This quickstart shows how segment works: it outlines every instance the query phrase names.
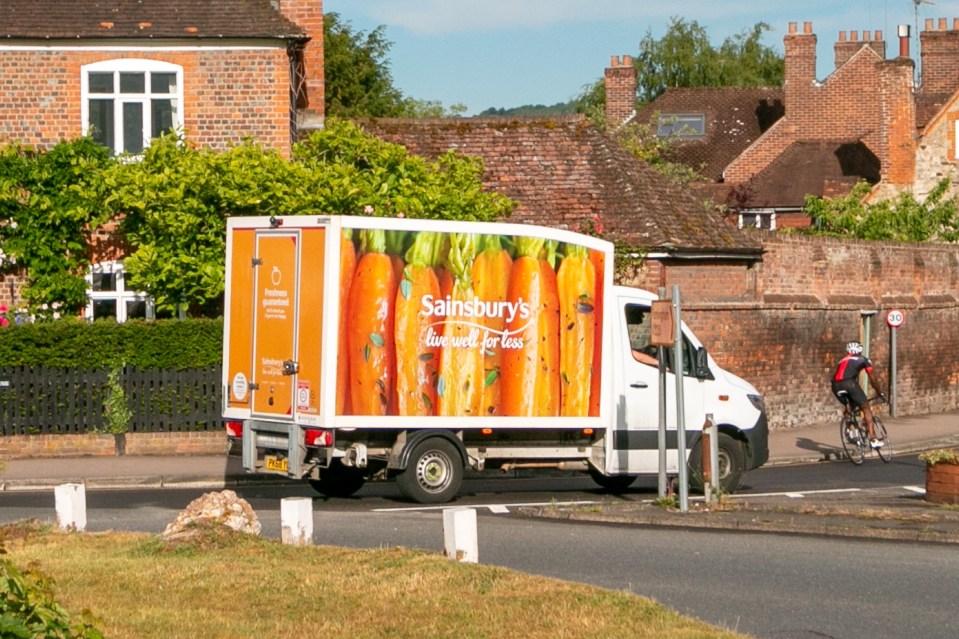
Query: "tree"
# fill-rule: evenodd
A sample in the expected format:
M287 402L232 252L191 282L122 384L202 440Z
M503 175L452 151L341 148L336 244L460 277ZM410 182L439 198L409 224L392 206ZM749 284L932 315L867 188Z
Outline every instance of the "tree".
M717 49L711 45L706 30L695 21L690 22L673 17L664 36L656 41L649 30L640 42L639 51L634 58L634 66L637 71L637 97L640 102L650 102L671 87L772 86L781 86L784 76L784 60L777 52L761 43L762 35L769 30L769 26L761 22L748 29L728 38ZM586 86L577 99L577 111L593 118L602 117L605 101L605 92L602 78L595 83Z
M421 100L404 96L394 85L388 57L392 44L385 36L385 28L382 24L369 33L353 30L349 22L342 22L338 13L331 12L324 15L325 110L328 116L346 118L371 117L446 117L462 115L466 110L465 105L455 104L447 109L438 101Z
M124 263L132 286L153 296L160 311L188 307L192 314L202 314L202 307L222 295L224 283L225 221L228 216L243 215L349 214L483 220L508 216L514 205L508 198L482 190L482 161L450 152L432 162L408 154L405 148L379 140L346 121L328 117L325 128L294 147L292 162L275 152L248 141L222 153L196 148L171 135L155 140L138 163L117 163L105 178L111 192L109 204L115 212L122 212L120 230L134 249Z
M949 179L940 181L923 202L919 203L911 193L902 193L895 199L869 204L864 201L873 187L862 181L845 197L830 199L807 196L803 210L814 220L811 228L799 230L807 234L873 240L884 240L902 242L959 242L959 204L956 197L946 197L950 184Z

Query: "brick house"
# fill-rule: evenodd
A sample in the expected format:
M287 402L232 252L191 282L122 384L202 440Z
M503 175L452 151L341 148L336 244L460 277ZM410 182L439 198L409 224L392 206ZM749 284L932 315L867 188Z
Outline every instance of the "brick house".
M151 139L172 128L200 146L221 150L248 137L288 155L299 129L318 126L324 114L322 0L72 0L4 0L0 5L0 143L19 143L42 149L87 134L117 153L140 154ZM94 238L95 263L90 275L88 316L148 316L150 301L134 291L124 291L120 249L105 229ZM19 283L8 277L0 288L0 302L14 304Z
M636 120L655 124L663 135L676 130L675 122L685 126L686 135L677 146L675 159L704 172L712 197L740 211L740 224L772 228L809 223L801 213L805 195L829 196L846 194L857 181L864 180L875 186L871 198L884 199L909 191L922 200L942 177L959 178L957 134L959 74L959 18L948 29L947 20L926 20L920 36L922 83L915 84L915 63L910 57L909 26L900 26L898 56L887 60L882 31L840 32L834 46L835 70L822 82L815 79L817 38L809 21L800 28L791 22L784 40L785 86L753 89L672 89L635 115ZM611 84L610 77L625 73L617 58L606 71L608 121L621 122L626 95L610 98L609 91L624 91L621 77ZM783 110L770 109L780 99Z

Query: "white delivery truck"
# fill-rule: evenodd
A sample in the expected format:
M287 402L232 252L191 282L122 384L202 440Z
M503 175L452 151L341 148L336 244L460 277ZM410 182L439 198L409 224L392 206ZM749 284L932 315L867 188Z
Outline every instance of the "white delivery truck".
M236 218L228 219L223 369L224 409L228 435L241 446L244 469L252 473L273 473L305 480L327 496L349 496L370 479L395 479L405 497L420 503L444 503L456 496L466 469L554 468L588 472L602 488L624 489L640 475L658 475L659 372L649 347L652 293L613 285L613 245L592 236L532 225L323 215ZM683 326L684 371L680 371L688 447L681 457L676 450L676 371L667 372L668 473L678 473L678 463L689 463L693 478L701 464L701 428L708 414L718 426L721 488L735 491L744 472L766 462L768 426L761 397L753 386L719 367L692 333Z

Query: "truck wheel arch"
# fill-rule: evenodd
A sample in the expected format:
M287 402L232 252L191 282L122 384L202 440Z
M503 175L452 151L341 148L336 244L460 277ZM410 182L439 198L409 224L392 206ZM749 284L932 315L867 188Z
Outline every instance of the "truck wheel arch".
M425 429L421 430L404 431L397 439L391 452L388 466L391 470L400 471L405 470L409 463L411 453L419 443L428 439L437 438L449 441L456 449L465 468L468 457L465 447L461 439L452 431L440 429Z

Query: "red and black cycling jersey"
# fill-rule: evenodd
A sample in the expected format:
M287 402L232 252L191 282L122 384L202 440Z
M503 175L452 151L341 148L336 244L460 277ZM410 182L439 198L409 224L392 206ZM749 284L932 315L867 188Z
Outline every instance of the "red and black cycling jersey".
M839 363L836 371L833 377L833 381L843 381L856 379L861 371L864 370L868 373L872 373L872 365L869 359L861 355L847 354Z

